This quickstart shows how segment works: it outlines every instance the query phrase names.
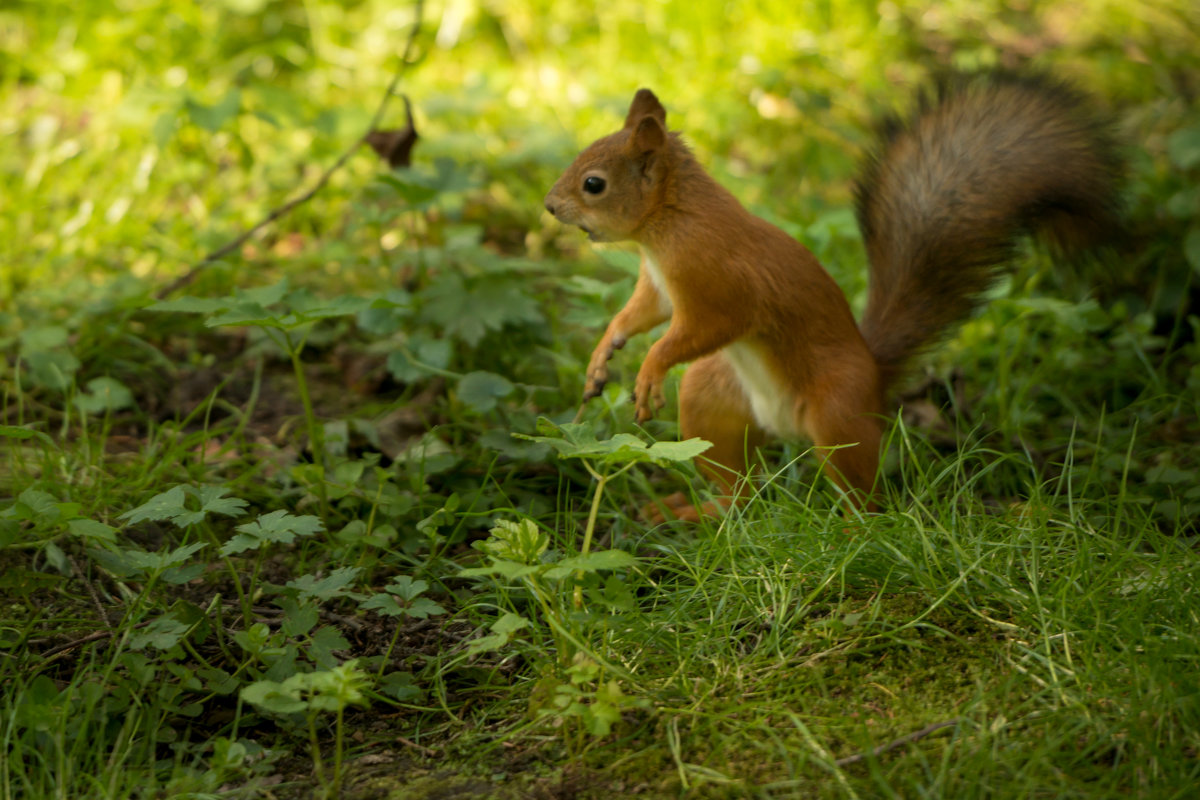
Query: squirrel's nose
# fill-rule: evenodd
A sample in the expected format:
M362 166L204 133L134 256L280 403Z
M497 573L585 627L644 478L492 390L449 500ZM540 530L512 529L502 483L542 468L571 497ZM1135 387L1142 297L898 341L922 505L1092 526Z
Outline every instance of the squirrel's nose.
M555 208L553 203L547 198L544 204L546 209L551 215L555 215Z

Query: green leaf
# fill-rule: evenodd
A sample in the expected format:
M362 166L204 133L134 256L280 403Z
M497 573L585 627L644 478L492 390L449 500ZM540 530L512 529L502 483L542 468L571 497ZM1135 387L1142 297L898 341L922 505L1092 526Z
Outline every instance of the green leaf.
M407 610L406 606L401 604L395 597L386 593L378 593L373 595L363 602L360 606L363 610L372 610L387 616L401 616L406 615Z
M236 291L233 299L264 306L271 306L281 302L291 291L290 283L286 277L275 283L243 290Z
M179 298L153 303L144 309L148 311L170 313L189 313L210 314L227 309L231 302L231 298L205 298L185 296Z
M515 461L537 462L545 460L549 456L550 447L540 443L523 441L517 441L509 430L505 429L494 428L486 431L476 440L484 448L495 450Z
M300 698L300 687L286 687L282 684L272 681L258 681L243 688L240 693L242 700L266 711L279 714L287 714L300 712L306 710L308 706L307 702Z
M423 580L415 580L410 576L402 575L394 578L390 584L386 587L386 591L399 597L407 601L411 601L424 592L429 588L429 584Z
M154 620L151 624L131 636L129 640L129 647L133 650L141 650L151 647L161 651L171 648L181 640L190 627L168 615Z
M228 498L224 496L230 491L226 487L214 486L203 486L201 487L184 487L186 493L198 499L200 503L199 511L185 510L171 517L172 521L180 528L185 528L203 521L208 514L219 514L225 516L236 516L243 512L247 505L245 501L238 498Z
M458 398L478 413L487 413L495 407L499 399L509 396L514 390L513 384L503 377L497 374L485 371L476 371L463 376L458 383L457 390Z
M54 446L54 442L49 436L42 432L24 426L6 425L0 425L0 437L21 440L35 438L45 445Z
M344 295L331 298L319 298L307 290L299 290L287 296L285 302L294 314L307 320L314 320L353 315L368 307L372 303L369 298L351 295Z
M395 526L387 524L381 524L374 527L369 534L361 539L362 543L378 548L388 549L399 537L399 533ZM390 514L389 505L385 503L380 505L384 512ZM396 515L403 516L407 509Z
M12 516L18 519L50 523L56 523L65 518L70 518L77 515L80 506L76 503L62 503L53 495L37 489L29 488L21 492L17 499L17 503L7 511L6 516Z
M133 405L133 396L131 391L121 382L109 377L99 377L89 381L87 385L87 392L76 395L73 401L77 408L85 414L101 414L106 412L120 410Z
M334 654L337 651L350 650L350 642L334 627L323 627L316 630L311 636L309 652L315 662L323 667L329 669L337 666L338 660Z
M194 563L168 569L162 573L161 578L164 582L173 585L180 585L185 584L203 575L206 569L206 565L202 563Z
M63 350L33 352L23 356L23 361L30 383L37 386L57 391L64 391L72 385L74 375L81 365L78 359L73 354Z
M422 335L415 335L410 339L407 352L400 349L389 354L387 365L389 372L399 381L410 383L427 377L435 370L443 370L447 368L453 355L453 344L450 340L430 338Z
M1200 185L1187 187L1177 192L1167 199L1165 207L1169 214L1177 219L1189 219L1195 216L1200 216Z
M352 583L362 569L355 567L343 567L333 570L328 576L319 579L312 575L305 575L286 584L287 587L297 590L302 597L325 601L350 594L346 587Z
M1200 125L1176 130L1167 140L1167 153L1174 166L1182 170L1186 170L1200 164Z
M270 311L262 305L257 303L241 303L209 318L205 322L206 327L239 326L249 326L279 328L285 327L280 316Z
M416 441L409 444L396 460L404 463L409 470L419 475L428 476L445 472L459 463L461 457L458 451L439 438L435 432L430 431Z
M392 672L383 676L379 683L380 690L394 699L401 702L406 702L418 699L422 694L422 690L415 684L412 672Z
M285 680L296 675L300 668L300 650L297 644L285 644L281 646L266 648L263 652L264 660L271 665L263 673L263 678L276 681Z
M468 168L462 166L454 159L443 155L434 159L433 165L435 170L433 184L443 192L461 191L471 188L477 184L472 179Z
M410 616L423 618L433 614L445 613L444 609L432 601L418 596L429 588L429 584L422 580L415 580L408 575L397 576L386 588L386 592L374 595L361 605L365 609L373 609L392 616L403 614Z
M283 634L273 635L269 627L263 623L257 622L246 629L241 631L236 631L233 636L234 641L246 652L260 657L284 655L285 650L277 645L283 638Z
M43 554L48 562L60 573L64 575L69 575L73 572L66 555L61 548L52 541L44 543L42 550Z
M319 611L314 603L302 603L291 597L283 597L278 604L284 613L281 629L286 636L297 636L304 635L314 628L319 620Z
M495 526L489 530L491 535L487 540L476 542L471 546L499 560L507 560L526 565L537 564L549 545L549 538L547 533L531 520L523 519L516 522L505 520L497 520Z
M1194 272L1200 275L1200 226L1191 227L1184 240L1183 247L1186 259L1191 266Z
M474 348L488 331L498 331L507 324L540 322L544 320L538 302L525 292L523 281L511 276L487 276L474 279L468 284L457 272L441 273L422 295L424 304L419 315L420 319L439 326L447 335L461 340Z
M403 202L407 205L415 207L421 207L433 200L439 193L437 187L429 186L427 182L407 168L394 170L391 172L378 175L377 180L393 189Z
M24 358L33 353L61 348L69 342L70 334L66 328L59 326L34 326L21 331L18 337L20 344L20 353Z
M179 120L178 110L174 107L158 115L152 127L152 138L156 146L160 149L164 148L173 136Z
M247 503L243 499L225 496L230 492L228 488L220 486L201 486L199 487L189 487L189 492L199 499L201 506L201 511L207 514L219 514L225 516L238 516L245 510Z
M132 524L148 520L158 521L169 520L182 529L203 521L210 514L220 514L226 516L236 516L244 510L246 502L238 498L225 497L229 490L225 487L215 486L194 487L178 485L153 497L140 506L119 516ZM196 498L200 507L196 510L187 508L188 496Z
M611 731L612 726L621 719L621 710L613 705L597 701L590 706L585 717L587 730L594 736L601 737L607 736Z
M486 566L460 569L459 575L463 577L472 577L496 575L510 579L520 578L540 572L543 565L526 565L513 561L498 559L493 559L491 563Z
M556 450L561 458L584 458L607 464L617 464L633 462L650 462L661 466L690 461L710 448L712 443L696 438L678 442L657 442L649 445L631 434L618 434L607 440L598 440L590 423L570 423L559 426L543 418L538 421L538 431L554 435L533 436L514 433L516 437L546 444Z
M207 689L217 695L228 695L233 693L239 685L239 680L221 668L199 668L197 672L198 677L202 678Z
M147 520L156 521L171 519L176 515L187 512L184 503L186 498L183 485L179 485L156 495L141 505L119 516L118 519L126 520L133 525Z
M233 87L218 102L211 106L207 106L189 98L185 103L188 114L192 121L200 127L211 132L216 132L223 127L225 123L237 115L241 107L241 94L239 89Z
M122 550L121 554L133 569L145 572L153 572L165 570L181 565L196 552L208 546L206 542L198 542L182 546L165 553L154 553L137 550Z
M504 613L490 628L495 632L510 635L529 626L528 620L514 613Z
M362 330L375 336L384 337L401 330L411 311L412 297L407 291L394 289L372 301L368 307L358 312L356 319L357 326Z
M1145 478L1148 482L1157 483L1197 485L1197 474L1191 470L1181 469L1170 463L1161 463L1146 469Z
M637 562L635 557L624 551L616 549L611 549L572 557L565 558L558 562L550 569L546 571L545 576L550 579L559 579L579 571L587 573L603 570L623 569L634 566Z
M236 527L241 533L233 537L220 548L221 555L229 555L252 549L257 549L267 543L291 544L297 536L301 537L314 535L324 529L323 523L315 516L294 516L281 509L260 516L257 520Z
M73 535L100 542L115 543L116 539L116 530L110 526L94 520L85 518L81 518L68 521L68 528Z
M424 619L430 616L435 616L445 614L446 610L436 602L428 598L420 597L412 601L408 609L408 615L415 618Z
M358 485L368 465L364 461L344 461L336 465L333 470L332 481L348 490ZM340 436L344 443L348 438L348 427L343 419L340 431L331 424L326 426L326 442L327 446L335 435Z
M619 576L613 575L607 578L604 584L601 598L604 604L615 610L622 611L633 611L636 607L636 600L633 593L625 581L621 580Z
M370 676L357 667L357 660L350 660L340 665L334 664L320 671L293 675L283 683L286 688L298 690L307 697L310 710L336 712L351 704L365 704L366 700L363 690L368 686Z
M491 627L492 633L469 642L467 652L472 655L482 652L496 650L507 644L516 632L529 626L529 621L521 616L511 613L504 613Z

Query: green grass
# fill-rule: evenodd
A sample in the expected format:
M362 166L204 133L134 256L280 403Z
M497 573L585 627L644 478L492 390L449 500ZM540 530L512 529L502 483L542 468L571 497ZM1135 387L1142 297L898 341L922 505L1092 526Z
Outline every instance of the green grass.
M415 61L402 76L421 134L411 170L388 172L364 147L320 192L155 308L156 294L210 252L308 186L360 136L396 67L416 10L384 3L16 3L0 16L0 798L439 797L1190 797L1200 783L1200 558L1200 343L1200 115L1194 103L1196 13L1186 4L1045 3L1028 9L972 0L938 6L615 2L600 7L546 2L425 5ZM915 85L939 67L1031 66L1071 77L1112 110L1129 149L1128 241L1072 272L1031 251L984 309L920 367L889 430L882 513L848 520L801 442L769 449L751 501L722 520L649 527L635 511L651 496L707 489L673 446L635 447L617 434L673 442L673 413L635 429L627 389L650 340L633 341L614 361L615 381L572 429L587 353L632 286L636 260L615 248L599 252L542 214L541 197L580 146L618 125L634 88L652 85L711 172L753 208L807 243L861 309L866 263L850 211L853 166L875 115L905 105Z

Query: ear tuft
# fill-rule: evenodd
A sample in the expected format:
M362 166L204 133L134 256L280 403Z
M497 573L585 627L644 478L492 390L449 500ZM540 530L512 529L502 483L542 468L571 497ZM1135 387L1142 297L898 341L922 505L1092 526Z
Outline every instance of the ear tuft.
M631 104L625 123L625 128L631 128L639 122L643 117L651 116L657 119L660 125L665 128L666 120L666 111L652 91L642 87L636 93Z

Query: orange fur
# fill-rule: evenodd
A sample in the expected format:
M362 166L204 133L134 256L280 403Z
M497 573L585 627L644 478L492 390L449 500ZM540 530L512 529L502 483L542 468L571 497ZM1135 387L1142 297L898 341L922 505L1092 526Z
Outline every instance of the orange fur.
M640 274L632 297L609 325L588 364L584 400L598 395L607 379L607 363L629 338L669 320L669 326L644 359L635 384L636 418L645 422L663 405L662 382L671 366L692 361L680 387L680 433L714 443L700 467L726 495L735 496L747 470L746 454L769 436L804 436L814 441L827 472L860 508L873 509L886 388L909 359L967 313L1006 258L1013 236L1037 223L1028 216L1045 208L1065 240L1071 218L1095 219L1109 212L1116 172L1100 125L1085 117L1081 100L1062 87L1034 81L997 78L947 90L908 127L895 125L859 185L859 216L873 265L872 296L861 332L841 291L809 250L773 225L753 215L702 169L678 135L665 128L666 112L650 90L637 91L623 128L586 148L546 195L546 208L563 223L578 226L596 241L632 240L641 247ZM719 511L719 504L696 508L679 497L671 497L666 510L682 519ZM1048 169L1068 156L1078 156L1078 166L1067 164ZM1012 158L1038 163L1015 171ZM995 144L1010 144L1010 154L990 152Z

